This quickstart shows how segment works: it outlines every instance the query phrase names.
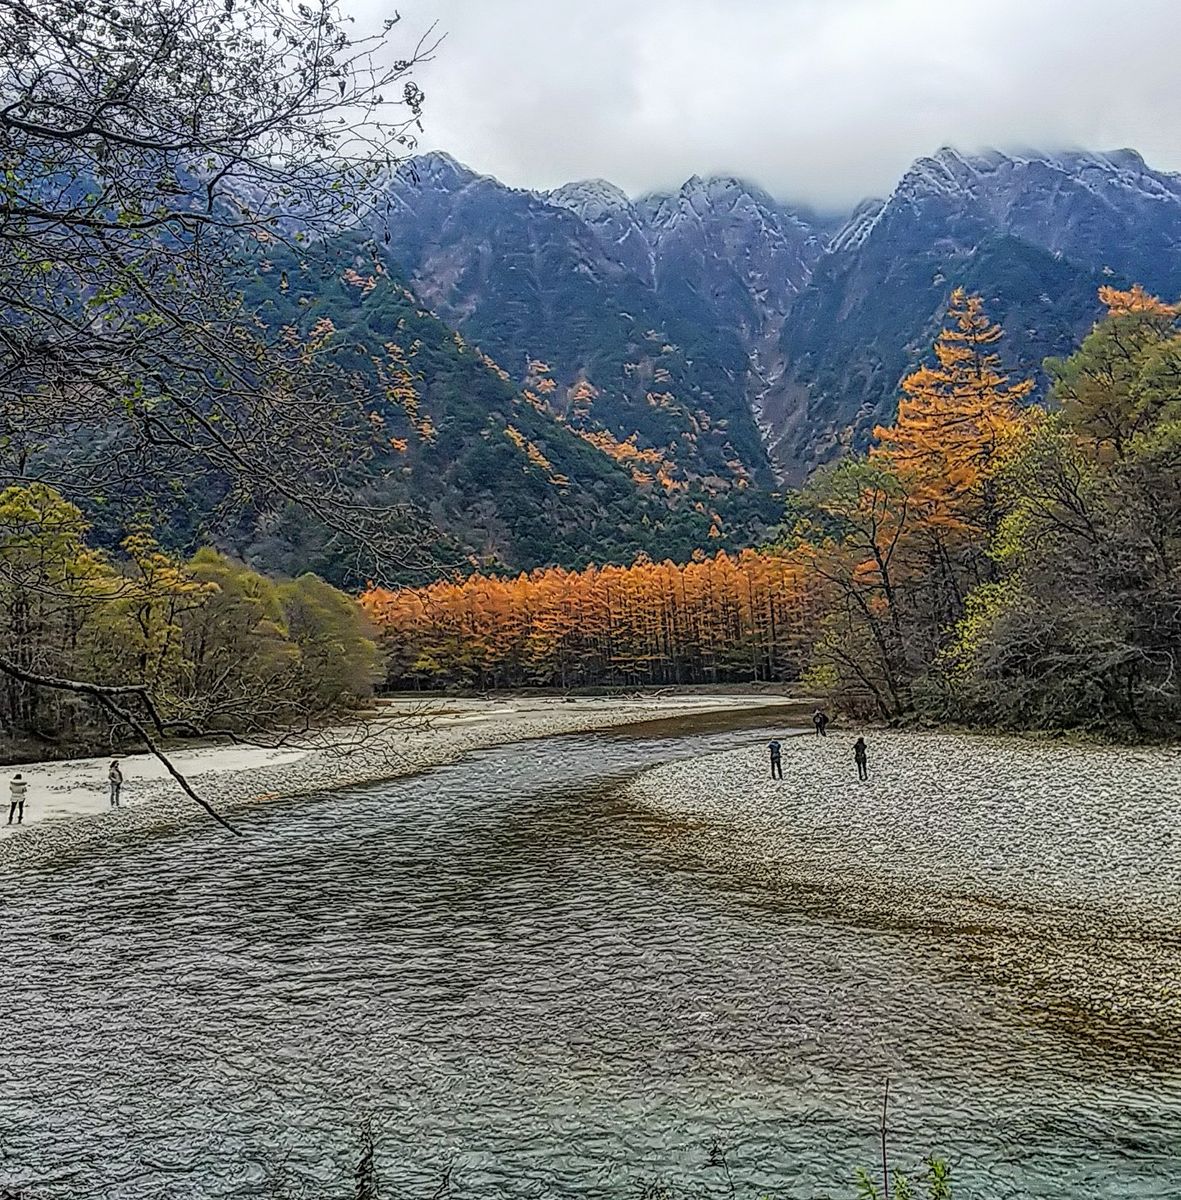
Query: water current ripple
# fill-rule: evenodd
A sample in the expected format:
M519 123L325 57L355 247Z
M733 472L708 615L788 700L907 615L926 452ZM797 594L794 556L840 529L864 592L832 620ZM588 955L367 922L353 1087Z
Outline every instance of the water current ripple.
M245 843L216 838L201 822L100 855L3 876L4 1001L0 1015L0 1181L50 1199L262 1196L279 1165L296 1184L346 1195L359 1116L373 1113L382 1174L401 1196L430 1196L449 1165L460 1196L599 1196L632 1194L646 1178L721 1186L705 1152L719 1138L737 1179L786 1197L847 1196L852 1165L874 1162L881 1081L891 1076L898 1160L948 1152L970 1199L1172 1200L1181 1146L1181 1072L1108 1059L1092 1045L1033 1022L929 933L870 927L807 907L684 849L684 822L636 803L622 786L641 767L744 745L761 762L763 731L579 737L510 746L392 784L272 805L247 814Z

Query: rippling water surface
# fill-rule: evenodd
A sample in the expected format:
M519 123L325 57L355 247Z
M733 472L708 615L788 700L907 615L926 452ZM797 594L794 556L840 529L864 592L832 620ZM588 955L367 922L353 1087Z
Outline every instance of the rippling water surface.
M710 1143L719 1141L736 1183L792 1197L852 1196L851 1167L875 1162L882 1081L891 1078L891 1143L899 1166L931 1150L950 1155L967 1199L1173 1200L1181 1177L1181 1070L1140 1066L1042 1026L963 965L936 936L867 928L810 913L760 885L682 857L676 827L620 796L617 785L637 770L668 759L766 741L763 731L686 732L668 736L598 736L519 744L396 783L254 811L245 841L231 840L206 823L85 861L3 876L0 1030L0 1180L48 1197L215 1197L267 1195L275 1175L335 1197L347 1195L359 1118L373 1113L381 1175L398 1195L431 1197L448 1168L457 1196L619 1196L655 1178L727 1193L723 1172L706 1161Z

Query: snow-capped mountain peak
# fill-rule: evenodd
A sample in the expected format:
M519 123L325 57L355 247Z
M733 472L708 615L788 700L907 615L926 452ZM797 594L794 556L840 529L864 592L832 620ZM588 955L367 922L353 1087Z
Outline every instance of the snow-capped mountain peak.
M584 220L593 222L628 211L632 208L632 201L619 187L603 179L596 178L567 183L554 190L540 194L547 202L573 211Z

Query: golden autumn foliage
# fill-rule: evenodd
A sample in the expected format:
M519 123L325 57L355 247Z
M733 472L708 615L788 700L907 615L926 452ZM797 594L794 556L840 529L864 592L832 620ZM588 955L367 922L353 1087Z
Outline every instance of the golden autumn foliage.
M605 430L577 430L578 436L612 459L629 468L634 481L640 484L651 484L655 478L668 491L684 487L684 483L675 479L676 466L657 449L643 449L638 446L638 434L634 433L622 442Z
M477 351L477 356L480 362L501 380L506 383L510 381L510 377L507 371L502 368L497 362L488 355L482 351Z
M1110 286L1104 286L1099 289L1099 299L1107 309L1110 316L1118 316L1134 314L1146 314L1170 318L1176 317L1180 311L1177 305L1167 304L1159 298L1149 293L1140 284L1136 284L1129 290L1120 290Z
M354 267L348 267L342 274L342 281L348 286L360 289L362 295L367 295L375 289L378 281L376 275L363 276Z
M390 657L390 680L399 685L459 684L483 687L546 685L673 683L786 678L799 672L814 614L814 596L805 572L791 558L745 551L738 555L695 556L690 564L656 563L642 556L630 567L592 567L578 573L554 568L508 579L475 574L461 582L440 582L419 589L369 590L361 602L381 632Z
M892 720L912 709L915 685L931 688L931 671L952 629L964 617L966 596L996 578L999 570L991 552L1011 502L1000 487L1003 474L1037 430L1042 411L1025 406L1033 381L1009 382L997 350L1003 331L986 316L980 297L953 291L946 320L934 346L934 361L904 378L896 423L875 429L877 443L866 458L850 458L816 475L794 502L797 515L790 531L795 550L824 581L828 600L813 658L814 681L838 696L846 707Z
M407 419L421 441L428 442L433 440L436 432L430 417L421 410L421 401L415 384L418 377L410 364L410 359L417 351L419 343L413 343L408 352L396 342L390 341L383 346L387 357L372 356L371 360L387 400L402 409ZM391 443L401 452L403 448Z
M528 439L514 426L510 425L505 428L505 435L514 446L524 454L529 464L543 471L546 475L549 482L555 486L562 487L569 485L569 479L564 475L555 472L553 465L535 443Z
M336 328L331 318L324 316L317 319L313 324L309 332L306 344L306 351L310 354L321 350L332 338L336 332Z
M540 396L549 396L556 390L557 385L552 376L552 368L548 363L542 360L534 359L528 361L524 383L525 388Z
M936 365L922 367L904 379L897 418L893 426L874 429L878 443L871 455L889 464L906 486L910 502L930 523L960 528L976 525L989 530L996 524L990 481L999 462L1027 431L1031 417L1022 404L1034 387L1032 380L1010 383L996 350L1003 331L985 315L981 298L957 289L952 294L947 320L934 346Z
M820 470L790 498L774 552L694 553L686 565L638 559L631 566L541 571L511 579L478 575L416 589L372 590L362 599L389 652L391 682L403 686L633 685L761 679L799 681L851 711L893 722L917 714L959 720L979 715L996 724L1175 730L1181 699L1178 684L1181 457L1181 309L1136 288L1099 291L1108 312L1069 359L1047 362L1056 412L1027 404L1033 384L1006 376L999 351L1003 331L987 317L981 299L956 289L930 362L903 380L897 420L876 430L877 445ZM668 467L661 452L600 432L582 432L584 439L649 483ZM542 452L511 426L506 432L531 469L550 469ZM694 496L687 505L710 523L709 539L722 535L721 513ZM708 429L708 417L697 412L694 427Z
M569 390L568 397L568 413L573 420L581 422L589 419L595 400L599 397L600 391L586 378L578 380Z
M419 589L368 592L363 604L383 631L394 682L426 685L445 683L503 686L528 684L641 683L797 678L810 665L841 681L845 698L885 717L898 717L910 706L911 680L937 655L940 636L963 615L963 597L989 573L988 540L1003 512L995 490L995 471L1033 426L1023 403L1032 385L1006 379L996 349L1002 331L986 317L979 299L957 290L935 349L935 362L906 378L896 424L876 430L879 443L867 458L852 458L816 476L793 502L779 553L707 554L699 550L685 566L639 559L634 565L571 572L555 569L509 579L478 576ZM584 440L629 469L638 482L678 486L663 453L601 431L582 430ZM525 467L558 482L543 451L511 424L504 433L525 459ZM697 500L692 507L709 520L709 540L722 537L721 515ZM546 363L531 363L533 381L546 377ZM708 414L694 413L695 427L709 429ZM1144 308L1144 297L1121 301Z

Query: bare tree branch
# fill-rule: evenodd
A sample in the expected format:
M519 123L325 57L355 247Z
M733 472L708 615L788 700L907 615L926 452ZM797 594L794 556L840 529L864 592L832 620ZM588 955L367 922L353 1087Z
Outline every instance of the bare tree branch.
M164 732L148 689L139 685L107 686L37 674L23 669L4 656L0 656L0 671L12 677L41 688L71 692L92 698L111 715L127 725L147 746L151 754L160 761L185 794L203 808L219 824L238 837L242 832L224 818L202 797L198 794L161 749L143 722L129 709L118 703L117 697L134 696L142 703L159 731Z

